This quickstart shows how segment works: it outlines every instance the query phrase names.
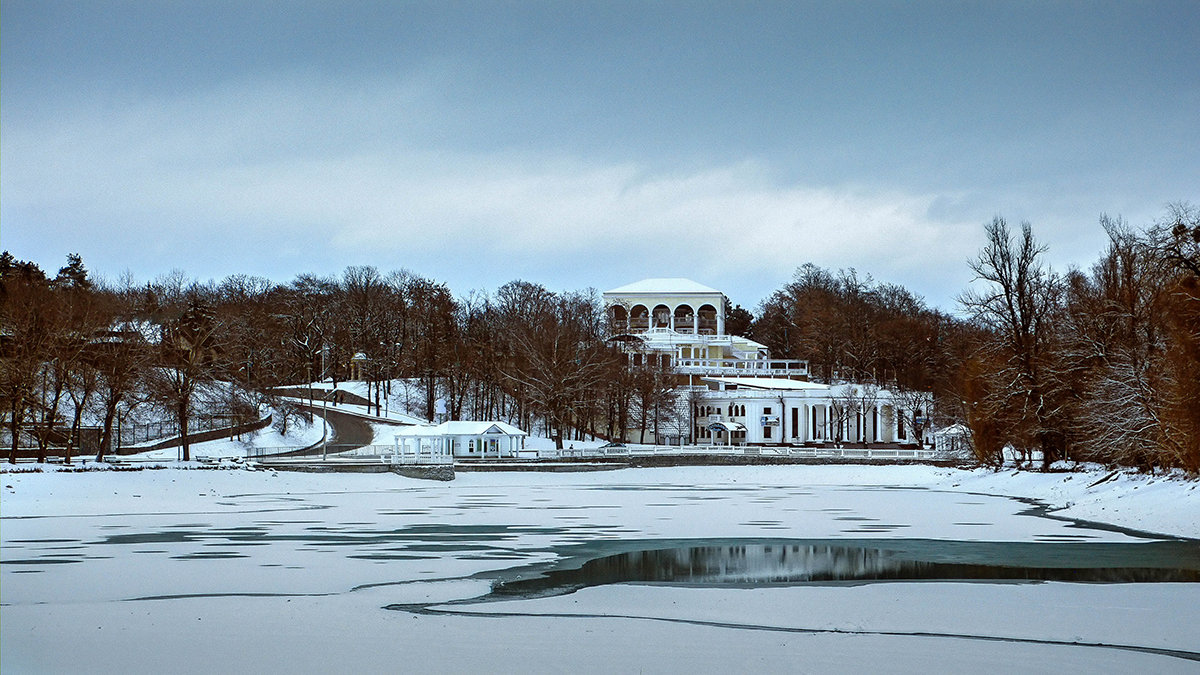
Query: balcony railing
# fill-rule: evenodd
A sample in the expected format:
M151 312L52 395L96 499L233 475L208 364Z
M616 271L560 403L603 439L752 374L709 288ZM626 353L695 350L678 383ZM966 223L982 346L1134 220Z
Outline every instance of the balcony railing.
M681 359L676 362L676 371L682 374L703 375L777 377L808 376L808 362L801 360L750 360L728 359Z

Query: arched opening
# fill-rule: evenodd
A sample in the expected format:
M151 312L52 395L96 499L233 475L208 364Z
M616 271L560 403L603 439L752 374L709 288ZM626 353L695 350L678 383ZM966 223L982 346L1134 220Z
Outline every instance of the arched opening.
M668 306L660 304L655 307L653 311L653 327L658 328L669 328L671 320L671 311Z
M609 308L610 332L615 334L629 331L629 313L622 305L613 305Z
M694 325L694 313L692 307L687 304L681 304L675 308L673 326L674 330L681 333L693 333L695 328Z
M649 327L649 310L643 305L636 305L630 309L629 329L631 332L636 331L646 331Z
M717 333L718 324L717 319L717 312L716 308L709 304L700 307L697 312L698 318L698 325L700 334L713 335Z

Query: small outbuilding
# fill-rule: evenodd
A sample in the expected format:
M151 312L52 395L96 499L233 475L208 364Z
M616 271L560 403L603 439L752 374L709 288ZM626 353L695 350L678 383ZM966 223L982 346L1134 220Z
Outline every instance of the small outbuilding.
M971 452L971 431L966 425L959 423L940 429L933 434L934 448L940 454L947 456L969 456Z
M511 425L496 421L449 421L433 426L416 426L404 428L395 434L397 454L402 457L425 456L451 456L457 458L516 458L523 445L527 433Z

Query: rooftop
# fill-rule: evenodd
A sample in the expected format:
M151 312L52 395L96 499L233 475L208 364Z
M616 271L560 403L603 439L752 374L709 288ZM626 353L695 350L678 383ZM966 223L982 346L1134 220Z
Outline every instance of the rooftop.
M643 280L613 289L605 292L607 294L636 294L640 293L653 294L671 293L676 294L721 294L718 290L708 287L686 278L652 278Z
M735 385L740 389L781 390L826 390L831 389L829 385L805 381L778 378L732 377L703 377L702 380L722 383L729 385Z
M395 434L402 436L438 436L471 435L477 436L488 435L513 435L526 436L526 432L506 423L497 421L447 421L435 426L415 426L399 429Z

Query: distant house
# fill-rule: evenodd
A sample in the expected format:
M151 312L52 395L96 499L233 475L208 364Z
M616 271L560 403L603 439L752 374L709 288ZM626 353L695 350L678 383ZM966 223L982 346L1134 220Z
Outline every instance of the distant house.
M448 421L435 426L415 426L403 428L395 434L396 452L402 456L432 455L437 456L449 455L458 458L516 458L522 446L527 433L514 426L499 421Z
M619 346L632 366L650 365L672 374L678 387L673 422L658 421L660 441L672 443L690 440L697 443L810 445L830 443L851 444L915 444L913 431L922 428L933 401L930 394L907 395L900 402L891 391L873 385L848 383L824 384L810 382L808 361L771 358L768 347L746 337L726 334L725 321L730 302L720 291L687 279L654 277L602 293L610 328L609 340ZM620 434L626 440L638 439L640 435L632 428Z
M972 453L970 429L965 425L960 423L951 425L939 430L933 434L934 448L941 454L951 456L968 456Z

